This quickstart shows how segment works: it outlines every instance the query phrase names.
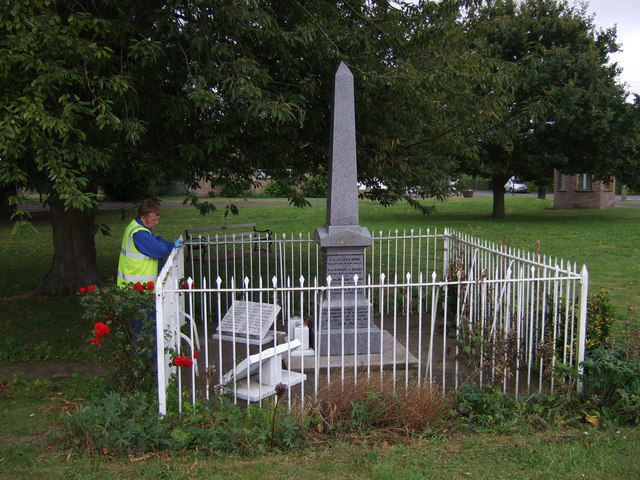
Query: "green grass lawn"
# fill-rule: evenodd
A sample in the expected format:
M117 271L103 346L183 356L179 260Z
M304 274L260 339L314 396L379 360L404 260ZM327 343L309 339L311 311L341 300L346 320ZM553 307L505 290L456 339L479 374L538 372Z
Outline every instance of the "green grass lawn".
M146 479L224 478L431 479L640 479L640 428L600 430L585 423L581 428L553 428L539 433L453 433L392 446L384 442L362 445L333 441L279 455L207 458L192 450L170 455L162 453L138 458L111 457L107 451L101 457L85 456L61 448L54 437L63 424L59 417L80 402L93 387L90 380L73 380L22 382L0 392L0 479ZM625 318L628 306L636 307L640 299L640 269L638 265L640 229L640 208L631 207L602 210L558 211L551 209L551 201L528 196L507 198L507 219L491 220L491 198L451 199L427 217L402 204L387 208L365 201L360 202L360 222L374 231L451 228L531 251L539 240L541 253L562 258L589 268L591 288L606 287L620 318ZM51 228L46 211L34 213L34 231L11 235L9 222L0 223L0 323L0 360L82 359L89 331L81 321L77 298L39 298L28 295L51 265ZM191 208L164 208L157 232L171 240L189 228L210 225L256 222L259 228L271 228L276 234L311 232L326 222L323 204L300 210L284 206L251 206L239 198L240 216L225 219L219 212L204 218ZM115 274L120 238L127 222L118 210L102 210L97 221L111 226L112 237L96 237L99 270L103 278Z
M458 480L468 478L480 480L509 480L514 479L547 480L597 479L636 480L640 477L640 428L626 428L601 430L587 424L579 428L563 428L557 427L534 433L447 433L428 439L417 439L410 442L395 444L358 437L357 442L345 443L338 441L313 443L286 453L249 457L231 455L205 456L196 451L186 451L170 454L165 452L130 457L112 456L108 450L97 456L62 448L56 437L61 431L60 416L83 400L80 396L93 386L73 379L57 382L40 381L21 384L0 393L0 414L3 419L0 429L0 480L29 480L33 478L52 480L130 480L236 479L394 479Z
M442 204L436 203L436 211L429 215L422 215L404 203L386 208L368 201L360 201L360 222L373 231L436 229L440 231L448 227L532 252L539 240L541 253L589 267L590 289L607 288L618 318L637 321L637 315L628 315L628 309L640 305L640 207L618 207L602 210L553 210L551 200L540 200L531 196L506 196L507 218L499 220L490 219L492 197L454 198ZM25 231L12 236L8 220L0 222L0 302L0 320L4 333L0 341L0 362L13 350L37 359L50 358L74 359L83 356L79 347L86 340L87 329L81 322L77 298L40 298L31 296L27 293L36 286L51 264L52 250L51 228L47 212L35 212L33 220L34 231ZM194 208L164 208L156 232L168 239L175 239L188 228L226 224L255 222L259 228L271 228L277 235L312 232L327 221L324 203L301 209L288 206L252 206L253 202L271 202L271 199L234 199L240 210L239 215L225 218L221 210L203 218ZM111 236L98 235L96 239L99 272L103 279L115 275L121 236L128 220L123 220L121 210L100 210L97 221L111 226ZM165 204L181 204L181 199L165 199Z

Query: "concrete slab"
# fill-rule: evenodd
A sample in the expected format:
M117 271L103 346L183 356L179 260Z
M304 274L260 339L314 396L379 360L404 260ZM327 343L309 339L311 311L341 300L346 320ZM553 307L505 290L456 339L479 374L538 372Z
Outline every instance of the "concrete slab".
M332 356L310 356L283 358L288 368L295 371L314 370L317 360L319 368L335 368L360 366L365 367L368 363L374 368L387 368L395 366L400 368L417 366L419 360L406 349L404 345L398 341L388 332L384 329L383 334L383 350L381 353L366 355L368 354L348 355L342 356L338 355Z

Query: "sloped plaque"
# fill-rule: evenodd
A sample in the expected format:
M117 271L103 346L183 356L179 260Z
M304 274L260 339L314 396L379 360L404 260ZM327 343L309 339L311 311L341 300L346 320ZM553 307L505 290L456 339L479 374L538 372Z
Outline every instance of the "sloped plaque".
M225 314L218 327L217 332L213 337L233 341L254 344L263 344L273 340L273 334L272 327L278 314L281 310L281 306L268 303L236 300Z

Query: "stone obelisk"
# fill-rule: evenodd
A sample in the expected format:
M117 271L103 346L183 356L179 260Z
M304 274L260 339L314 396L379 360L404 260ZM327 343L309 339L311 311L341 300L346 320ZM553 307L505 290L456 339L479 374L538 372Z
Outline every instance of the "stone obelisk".
M354 286L354 276L358 275L358 284L364 283L365 267L364 249L372 244L372 238L368 229L359 225L357 173L354 83L352 73L343 61L335 74L332 113L331 144L329 176L329 188L326 226L316 229L315 240L322 249L322 279L326 282L327 275L332 277L331 286ZM380 331L369 319L374 315L371 305L361 289L346 288L342 290L333 290L325 295L321 309L321 323L316 347L322 355L380 353Z

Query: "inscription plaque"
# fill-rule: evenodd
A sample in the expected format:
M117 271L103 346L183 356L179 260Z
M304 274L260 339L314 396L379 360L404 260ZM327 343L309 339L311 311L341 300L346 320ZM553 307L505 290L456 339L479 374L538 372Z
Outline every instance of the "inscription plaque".
M354 285L354 275L358 275L359 282L363 281L364 271L364 254L358 254L342 255L325 252L323 262L325 277L330 275L333 279L334 285L340 285L344 276L344 285Z
M257 338L264 338L271 328L281 307L273 304L247 301L234 301L234 302L224 316L218 328L218 332L230 335L235 331L235 335L240 337L247 336Z

